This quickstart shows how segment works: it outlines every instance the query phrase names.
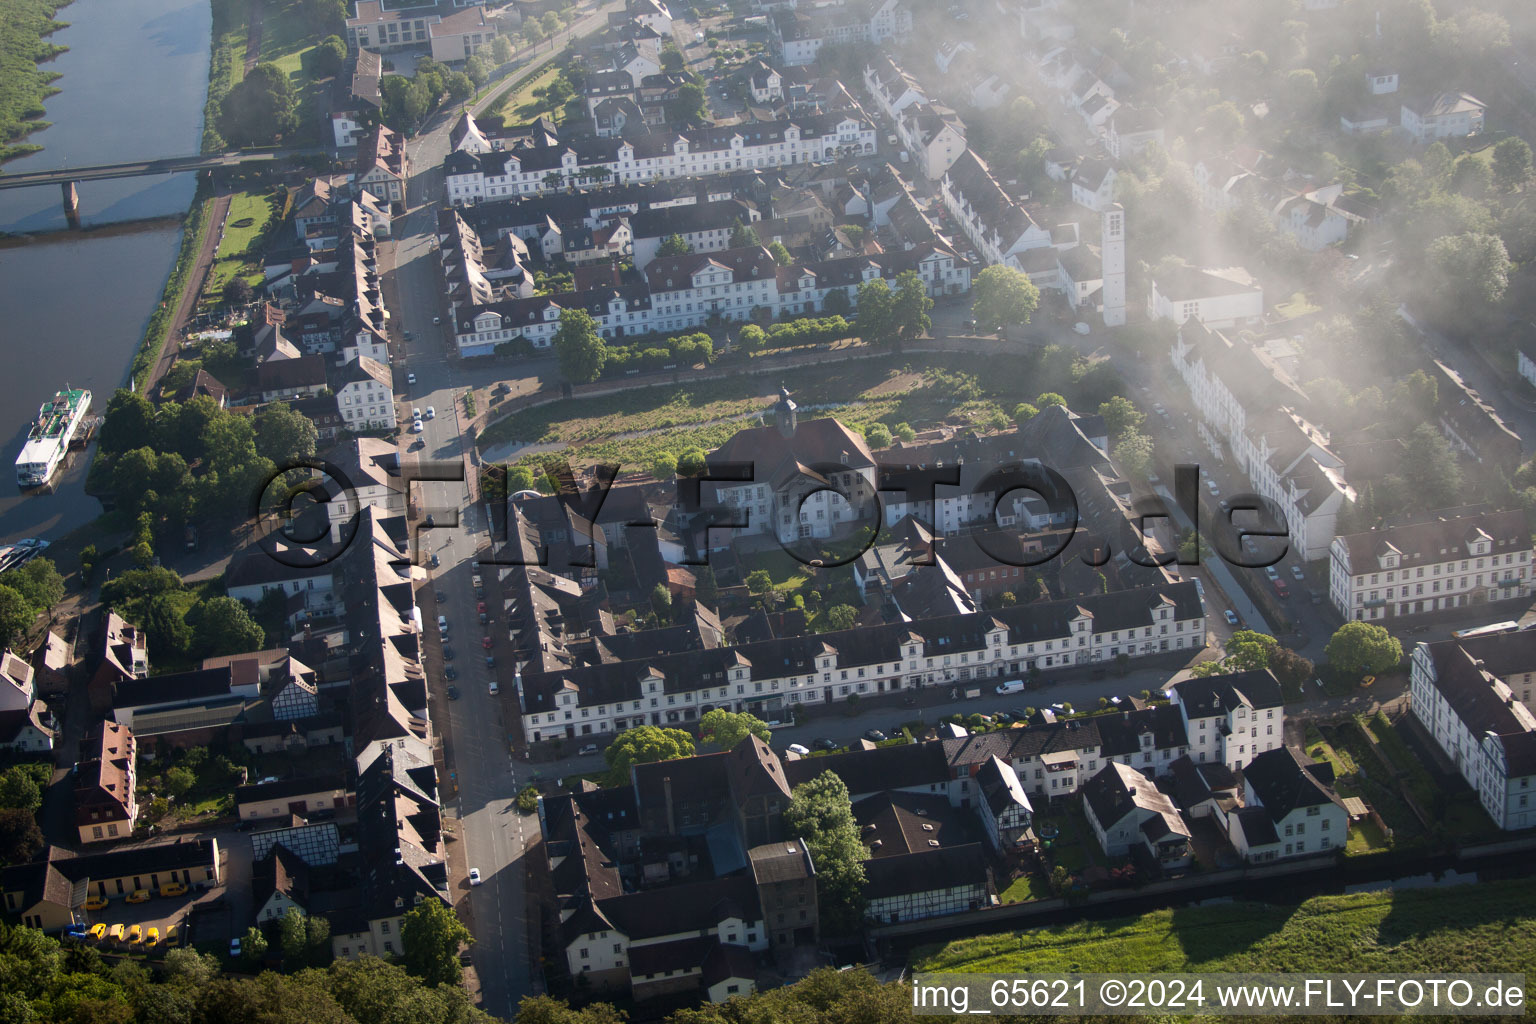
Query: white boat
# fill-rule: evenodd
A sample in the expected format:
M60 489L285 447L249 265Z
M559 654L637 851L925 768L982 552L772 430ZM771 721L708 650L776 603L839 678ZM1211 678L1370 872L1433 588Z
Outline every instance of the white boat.
M92 402L92 393L85 389L65 388L40 407L36 420L29 432L27 440L16 460L17 482L22 488L45 485L58 470L78 429L84 420Z
M11 544L0 546L0 573L19 567L48 548L49 542L34 538L27 538Z

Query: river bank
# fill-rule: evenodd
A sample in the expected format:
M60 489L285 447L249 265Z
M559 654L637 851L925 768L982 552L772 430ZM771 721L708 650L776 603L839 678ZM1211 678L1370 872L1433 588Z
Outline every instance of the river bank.
M5 80L5 89L0 91L0 164L42 150L42 145L22 141L52 124L44 118L44 101L61 90L53 84L62 73L41 67L66 51L67 47L50 42L48 38L68 25L55 20L55 14L71 0L7 0L0 7L0 74Z

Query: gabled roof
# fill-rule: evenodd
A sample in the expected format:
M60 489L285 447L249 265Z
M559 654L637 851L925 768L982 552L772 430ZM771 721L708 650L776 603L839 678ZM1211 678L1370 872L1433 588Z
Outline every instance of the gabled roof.
M1279 683L1269 669L1259 669L1183 680L1170 686L1187 719L1226 715L1232 708L1243 706L1257 710L1283 707L1283 698Z
M1242 769L1245 786L1258 801L1273 822L1280 822L1295 809L1332 804L1343 807L1342 801L1330 786L1319 780L1315 773L1318 767L1294 747L1286 746L1261 752Z

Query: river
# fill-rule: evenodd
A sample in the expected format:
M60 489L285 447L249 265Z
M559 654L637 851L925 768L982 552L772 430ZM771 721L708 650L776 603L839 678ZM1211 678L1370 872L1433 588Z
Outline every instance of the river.
M126 382L128 368L178 253L181 229L163 225L94 236L90 232L58 234L0 247L0 310L4 310L3 352L7 362L0 386L0 539L54 537L93 520L101 508L82 491L87 459L79 457L55 478L53 494L20 493L10 468L37 407L64 384L93 390L95 414L103 411L114 390ZM70 48L47 67L63 75L53 85L63 90L46 101L46 117L53 125L30 138L45 149L0 168L5 173L195 154L200 148L211 39L211 11L207 0L76 0L57 15L70 24L51 39ZM88 182L79 185L81 224L88 227L185 213L196 189L193 174ZM0 232L44 232L66 227L57 185L0 191Z

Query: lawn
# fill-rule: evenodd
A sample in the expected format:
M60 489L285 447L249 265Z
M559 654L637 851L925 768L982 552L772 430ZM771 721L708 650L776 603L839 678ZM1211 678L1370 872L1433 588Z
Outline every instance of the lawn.
M1536 959L1536 891L1526 880L1431 889L1315 897L1293 907L1251 903L1159 910L1147 915L1045 929L978 936L914 953L916 970L1000 973L1047 972L1308 972L1522 971Z
M545 113L558 122L562 114L561 110L548 111L534 95L535 90L548 86L562 71L557 64L552 63L541 72L526 79L505 96L495 112L503 117L507 123L530 121Z
M576 463L617 462L627 467L646 467L661 452L676 455L693 447L712 450L769 409L781 384L790 390L806 416L835 416L854 431L878 421L890 427L903 423L920 430L938 423L1003 426L1011 422L1004 413L1046 391L1055 391L1090 411L1119 388L1118 379L1099 375L1077 382L1069 360L1031 350L1006 361L959 354L878 356L830 366L809 366L768 376L736 373L722 379L630 389L617 396L563 400L498 419L484 431L479 444L483 452L510 441L563 447L560 456Z
M1010 903L1017 903L1050 898L1053 895L1047 882L1036 873L1032 872L1019 877L1000 894L1000 901L1005 904Z
M1388 849L1387 837L1376 824L1367 818L1350 825L1345 855L1354 856L1373 854Z
M1276 304L1275 308L1278 313L1288 318L1293 318L1319 312L1321 307L1312 303L1304 293L1297 291L1287 301Z
M259 258L262 246L276 214L273 199L266 192L248 191L233 195L216 256L203 292L202 301L206 306L222 302L222 290L228 282L238 275L243 276L254 286L261 282L263 273Z
M302 0L270 0L263 10L262 35L258 61L274 63L288 75L299 101L299 124L294 138L285 140L290 143L315 137L320 86L310 73L307 55L324 38L313 29L304 13Z

